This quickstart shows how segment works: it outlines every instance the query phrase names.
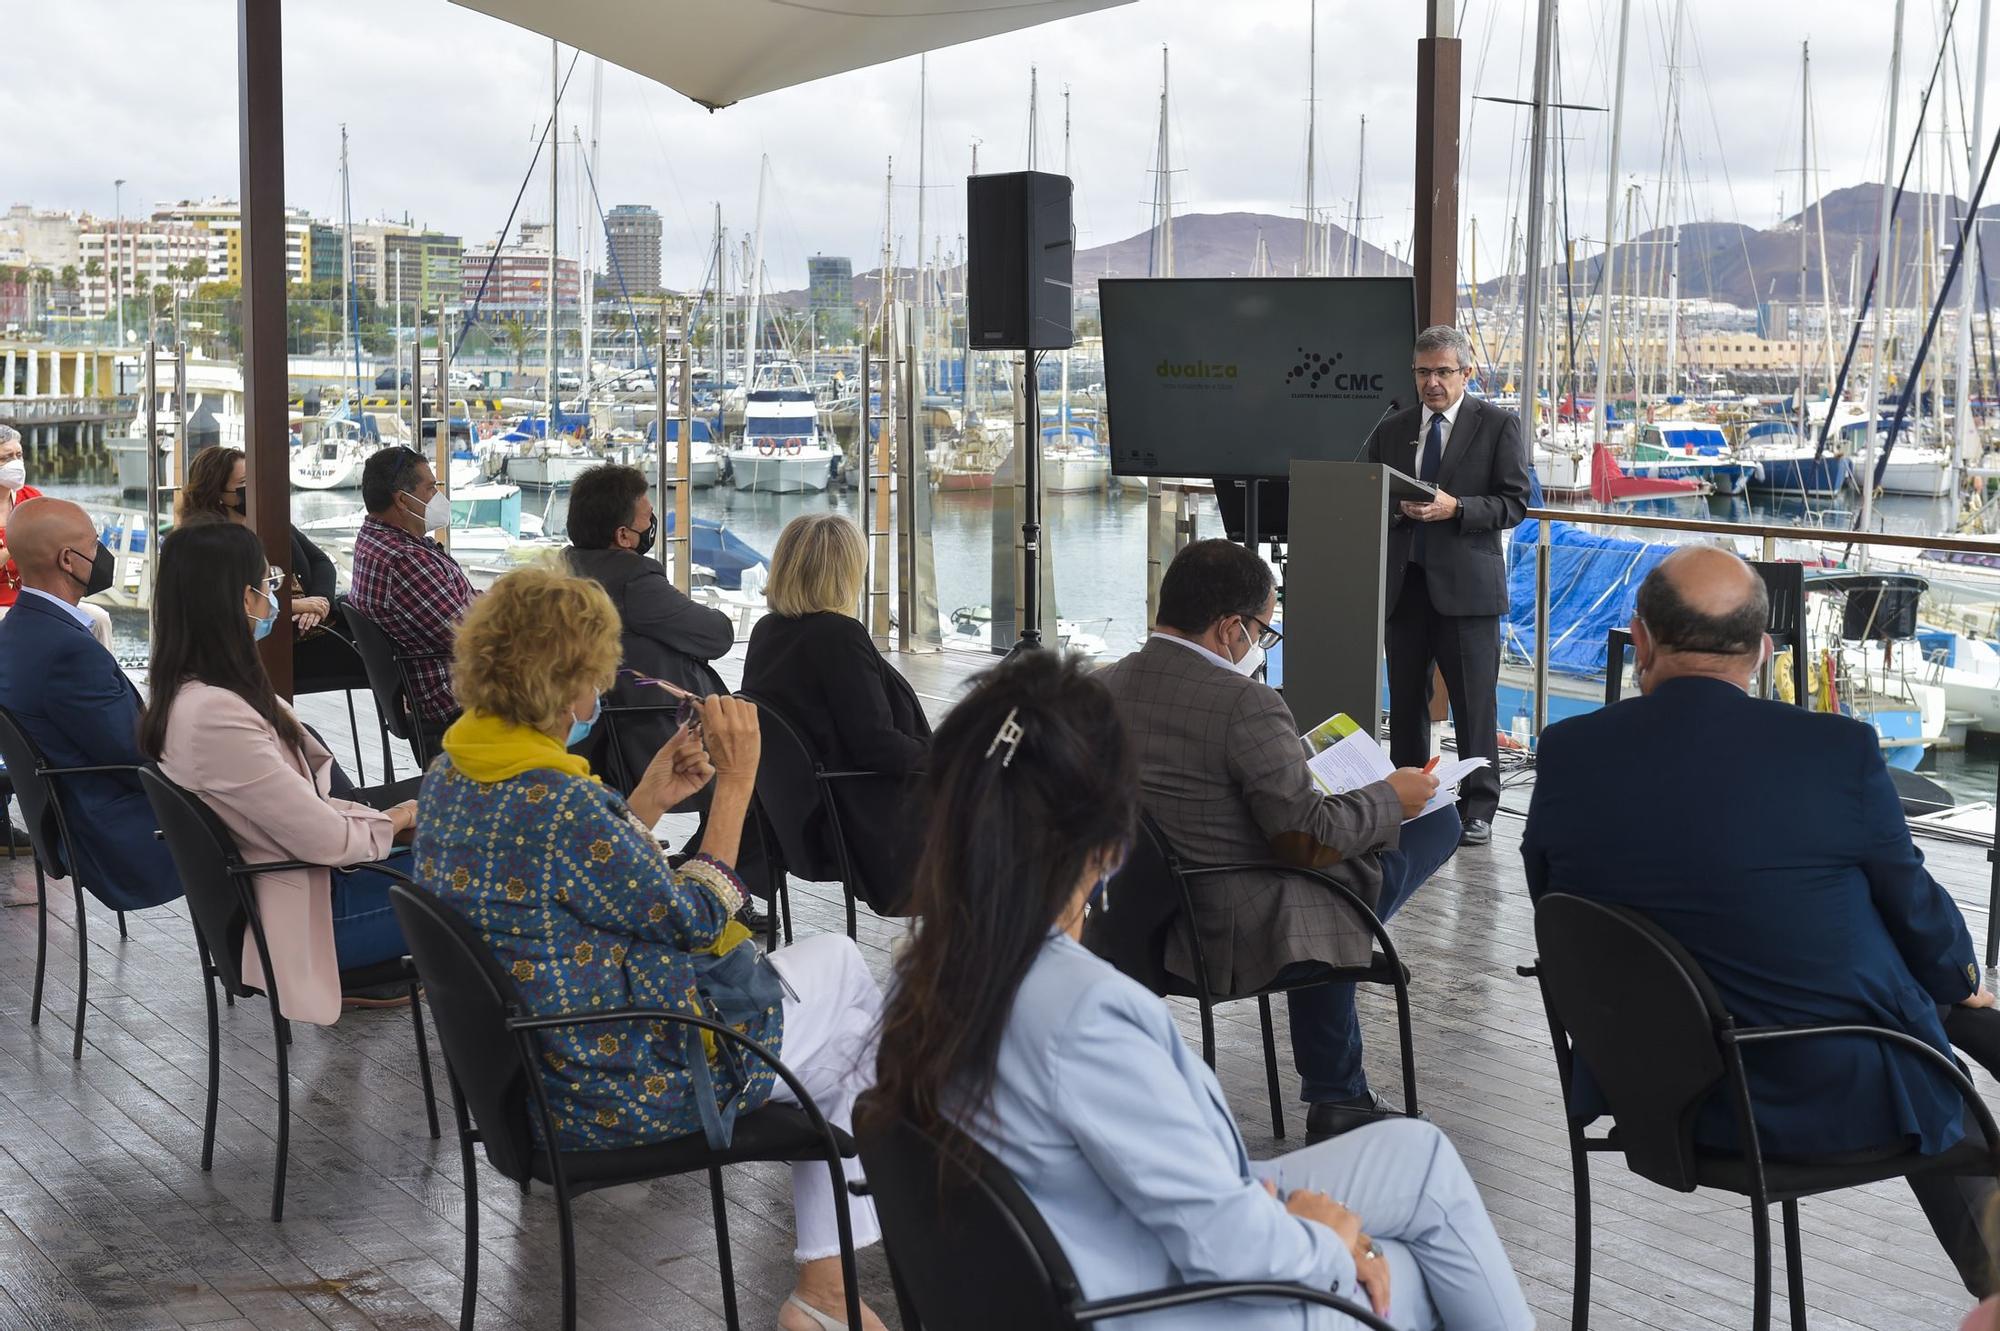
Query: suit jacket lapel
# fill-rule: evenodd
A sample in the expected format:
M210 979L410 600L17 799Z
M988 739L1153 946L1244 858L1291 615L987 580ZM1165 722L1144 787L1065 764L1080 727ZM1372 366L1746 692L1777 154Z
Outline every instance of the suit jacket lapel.
M1461 408L1453 425L1442 460L1437 485L1448 493L1457 494L1451 484L1478 431L1479 423L1478 417L1482 404L1468 395L1461 399Z

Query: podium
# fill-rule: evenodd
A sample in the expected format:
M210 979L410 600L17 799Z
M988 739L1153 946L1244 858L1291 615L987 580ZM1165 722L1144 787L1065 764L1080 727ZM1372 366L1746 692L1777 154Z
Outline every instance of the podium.
M1294 460L1290 472L1290 536L1283 613L1284 651L1284 696L1301 731L1340 711L1379 734L1384 700L1386 538L1390 522L1391 470L1381 464Z

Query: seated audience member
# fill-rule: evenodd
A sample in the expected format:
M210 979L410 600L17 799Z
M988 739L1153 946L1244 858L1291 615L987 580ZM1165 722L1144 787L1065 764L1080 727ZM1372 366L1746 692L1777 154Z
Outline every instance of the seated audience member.
M920 927L898 960L882 1024L876 1086L860 1110L864 1136L898 1115L947 1140L962 1131L994 1154L1027 1191L1076 1270L1084 1297L1095 1299L1202 1281L1302 1282L1369 1306L1401 1328L1524 1331L1534 1319L1471 1180L1445 1135L1421 1119L1377 1123L1266 1162L1252 1163L1214 1074L1183 1042L1167 1005L1078 942L1087 908L1116 874L1134 836L1138 797L1135 761L1105 686L1076 659L1048 650L1024 655L988 673L947 716L935 738L928 778L927 836L912 878ZM1268 1300L1248 1300L1119 1319L1133 1328L1333 1328L1351 1325L1331 1311Z
M428 534L450 526L449 501L437 485L431 466L422 455L406 447L391 446L374 453L363 467L362 495L367 514L355 539L348 599L360 614L378 625L399 653L430 656L410 663L415 705L431 730L439 730L459 711L450 686L450 662L456 626L475 596L467 577L448 551Z
M351 677L358 667L352 649L340 640L347 632L334 613L336 597L336 569L331 559L294 524L289 527L291 558L293 657L294 677L303 692L319 679ZM175 498L174 521L179 527L203 520L221 520L247 525L246 466L241 450L213 445L198 453L188 466L186 482Z
M633 467L608 464L589 468L576 478L569 496L567 565L575 575L593 579L604 588L618 612L621 628L621 667L638 675L666 681L701 697L728 691L708 662L726 654L734 644L734 622L724 612L694 603L674 585L660 559L651 557L660 525L642 472ZM627 783L634 782L674 730L671 712L620 722L621 758ZM605 701L614 706L673 704L672 695L622 676Z
M753 628L745 655L742 689L766 701L800 732L815 758L829 770L880 772L893 780L842 783L835 796L854 865L881 903L900 898L909 839L903 778L923 768L930 727L913 690L880 653L857 617L867 557L861 533L847 518L828 512L797 517L784 528L774 549L765 594L770 610ZM830 827L809 833L824 838Z
M1297 722L1278 693L1253 676L1278 636L1269 628L1276 607L1274 578L1262 558L1225 540L1205 540L1182 549L1161 581L1158 622L1141 650L1106 668L1103 679L1138 750L1142 803L1178 852L1201 864L1277 859L1323 870L1349 887L1386 922L1451 855L1459 840L1458 814L1449 806L1416 818L1437 787L1436 778L1414 768L1341 796L1326 795L1308 772ZM1219 994L1240 993L1305 979L1331 965L1365 964L1372 944L1348 906L1313 878L1249 872L1200 878L1191 888L1210 983ZM1352 982L1294 989L1287 994L1294 1057L1308 1109L1308 1140L1317 1140L1394 1111L1368 1087ZM1176 930L1165 961L1174 975L1195 976L1191 950Z
M1707 972L1739 1026L1848 1022L1885 1026L1947 1050L1944 1016L1992 1006L1959 908L1922 866L1872 728L1852 719L1749 696L1750 681L1769 653L1767 592L1758 574L1726 550L1692 546L1669 555L1642 582L1631 624L1641 696L1548 727L1537 746L1537 775L1522 850L1530 893L1562 892L1634 908L1676 938ZM1947 1078L1919 1056L1869 1038L1827 1037L1746 1051L1745 1062L1763 1154L1778 1159L1915 1149L1931 1155L1979 1133ZM1946 1250L1975 1296L1998 1292L1981 1223L1991 1225L1996 1182L1926 1174L1909 1181ZM1740 1147L1730 1107L1719 1094L1696 1119L1696 1142L1723 1151ZM1731 817L1695 836L1673 819L1650 816L1695 792ZM1580 1064L1568 1111L1584 1122L1604 1112L1602 1097Z
M276 573L268 568L260 539L246 527L210 522L180 528L163 541L155 586L149 701L141 723L140 746L168 778L203 801L228 829L247 861L296 860L327 867L259 875L254 887L285 1017L321 1025L334 1023L344 1003L338 973L402 957L407 949L387 898L391 878L363 867L388 857L394 840L414 826L414 800L383 810L329 796L333 759L274 692L255 646L277 624ZM253 983L266 972L253 936L243 939L243 975ZM393 990L348 998L348 1005L390 1005L408 998Z
M23 583L21 568L12 554L7 534L8 523L15 509L41 496L41 492L27 483L22 442L18 431L0 423L0 617L4 617L15 604ZM73 608L96 638L108 651L112 646L111 621L108 611L94 604L76 603Z
M854 1098L869 1082L880 995L855 945L843 935L821 935L763 957L733 915L743 899L733 868L760 753L756 710L725 695L701 703L698 729L680 729L652 759L628 801L601 784L573 749L595 720L620 658L620 627L615 609L598 583L534 567L508 573L474 604L459 631L454 682L467 711L445 734L443 752L425 779L416 856L420 877L478 928L536 1012L627 1006L682 1008L726 1023L779 1051L832 1124L847 1127ZM661 1142L701 1132L727 1137L738 1114L793 1097L753 1055L708 1055L690 1029L636 1025L544 1032L545 1082L563 1148L587 1151ZM793 1167L799 1283L777 1319L789 1331L814 1331L845 1306L834 1203L827 1168L814 1161ZM663 812L714 781L701 852L676 870L650 833ZM861 1246L880 1237L869 1202L852 1201L854 1241ZM694 1060L706 1058L714 1096L701 1089Z
M137 746L141 698L108 650L92 635L78 599L110 585L112 560L84 509L61 499L41 498L20 505L9 518L8 547L21 579L19 600L0 623L0 699L55 767L138 765L145 761ZM115 910L137 910L181 896L182 889L166 846L154 836L157 823L136 771L57 777L84 884Z

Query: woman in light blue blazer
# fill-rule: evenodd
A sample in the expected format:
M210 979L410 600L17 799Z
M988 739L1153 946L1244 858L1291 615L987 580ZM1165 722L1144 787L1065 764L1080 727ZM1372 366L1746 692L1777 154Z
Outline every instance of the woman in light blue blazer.
M1266 1162L1251 1162L1213 1074L1184 1044L1163 1001L1079 944L1085 910L1120 866L1136 820L1136 772L1108 694L1072 657L1037 651L990 672L950 714L932 742L929 830L913 885L920 930L899 959L884 1021L872 1114L905 1116L932 1132L965 1132L999 1158L1033 1198L1092 1299L1205 1280L1270 1280L1306 1283L1372 1306L1399 1327L1481 1331L1526 1331L1534 1319L1466 1169L1441 1131L1421 1120L1388 1120ZM1131 1328L1341 1329L1354 1324L1328 1309L1249 1299L1121 1319Z

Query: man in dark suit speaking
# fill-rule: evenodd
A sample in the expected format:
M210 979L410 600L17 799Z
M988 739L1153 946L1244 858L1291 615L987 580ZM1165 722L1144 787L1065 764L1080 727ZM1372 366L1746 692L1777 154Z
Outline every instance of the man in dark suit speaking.
M1523 520L1529 492L1529 465L1517 416L1465 395L1473 361L1470 342L1455 326L1428 327L1416 339L1412 364L1421 406L1389 415L1367 440L1366 457L1437 486L1432 501L1399 503L1393 516L1387 546L1387 656L1393 762L1400 767L1422 767L1430 756L1430 702L1433 665L1445 680L1460 757L1487 756L1490 765L1467 776L1460 787L1461 844L1485 844L1499 803L1496 688L1500 651L1499 618L1507 609L1507 573L1502 534Z

